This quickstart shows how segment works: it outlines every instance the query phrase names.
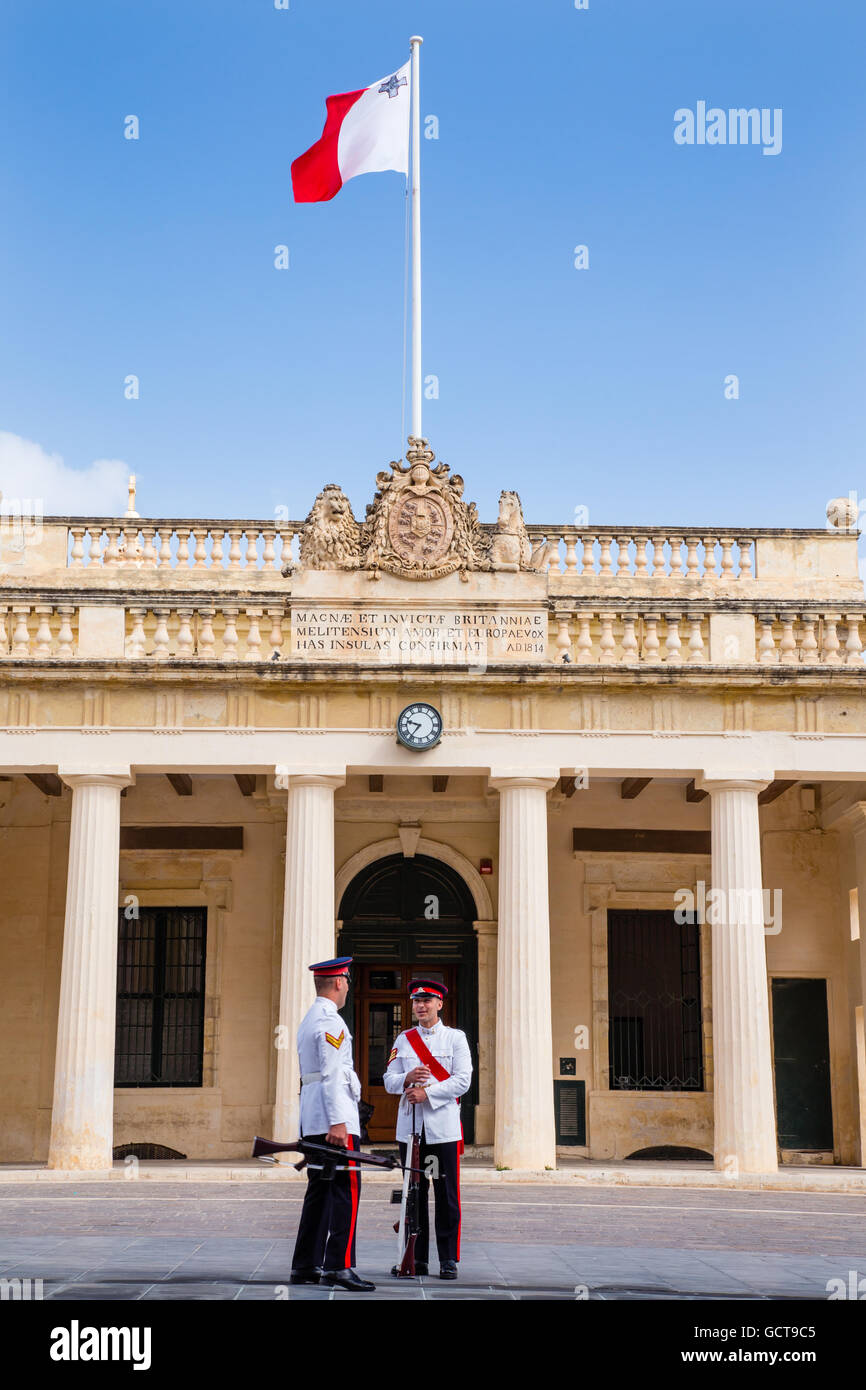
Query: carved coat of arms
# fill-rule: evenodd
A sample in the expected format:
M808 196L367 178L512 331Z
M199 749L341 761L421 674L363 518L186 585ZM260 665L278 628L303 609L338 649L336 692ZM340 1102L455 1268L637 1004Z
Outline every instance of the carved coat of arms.
M411 439L405 463L391 462L391 473L379 472L374 500L368 507L361 537L364 569L379 569L408 578L423 580L441 577L457 570L489 569L489 539L480 527L474 505L467 505L462 499L463 481L458 474L452 478L447 464L433 466L435 456L424 439Z
M361 525L356 522L349 502L339 485L329 484L319 495L307 518L301 538L300 566L313 569L365 569L374 579L380 570L411 580L435 579L457 572L542 568L541 548L533 553L526 534L519 498L515 492L502 493L497 530L492 537L480 524L475 504L463 501L463 479L442 463L434 465L435 456L424 439L411 437L405 460L391 463L389 472L378 473L376 494ZM291 562L282 571L291 573Z

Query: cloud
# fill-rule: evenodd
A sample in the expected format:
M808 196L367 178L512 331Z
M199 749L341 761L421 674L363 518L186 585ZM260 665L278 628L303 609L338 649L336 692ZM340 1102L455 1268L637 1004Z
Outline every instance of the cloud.
M127 506L127 484L129 469L123 461L114 459L97 459L85 470L68 467L60 454L49 454L37 443L6 431L0 431L0 489L5 506L29 498L33 508L45 515L115 516L124 514Z

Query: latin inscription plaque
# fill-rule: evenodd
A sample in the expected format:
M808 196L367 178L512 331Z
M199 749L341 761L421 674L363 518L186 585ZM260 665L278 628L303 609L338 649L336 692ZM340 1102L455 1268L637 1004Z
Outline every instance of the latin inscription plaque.
M292 658L377 664L399 663L481 665L512 662L538 664L547 661L548 635L547 613L544 608L525 606L481 606L456 609L420 605L414 607L294 603L292 607Z

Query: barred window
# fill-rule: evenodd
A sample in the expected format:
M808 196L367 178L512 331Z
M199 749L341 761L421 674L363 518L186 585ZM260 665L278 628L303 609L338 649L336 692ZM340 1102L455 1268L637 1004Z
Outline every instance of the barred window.
M703 1090L703 1071L700 948L699 926L695 923L677 923L673 911L610 911L608 915L609 1039L610 1088L620 1090Z
M115 1087L202 1086L206 920L207 908L139 908L137 918L127 919L122 908L119 913L115 1072Z

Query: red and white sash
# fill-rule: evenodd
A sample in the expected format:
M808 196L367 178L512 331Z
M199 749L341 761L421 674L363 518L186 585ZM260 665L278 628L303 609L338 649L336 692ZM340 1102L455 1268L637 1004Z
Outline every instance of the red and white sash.
M449 1079L451 1075L433 1055L426 1046L416 1028L411 1028L405 1032L405 1038L421 1062L428 1067L435 1079L440 1082ZM461 1136L458 1147L458 1154L463 1154L464 1148L462 1125L461 1119ZM455 1097L455 1103L459 1104L459 1098Z

